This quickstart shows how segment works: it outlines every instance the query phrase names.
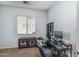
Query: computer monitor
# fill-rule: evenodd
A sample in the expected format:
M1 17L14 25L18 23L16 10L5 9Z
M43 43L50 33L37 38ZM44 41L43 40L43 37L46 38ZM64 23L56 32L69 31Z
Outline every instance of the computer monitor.
M61 31L54 31L54 36L58 38L63 39L63 32Z

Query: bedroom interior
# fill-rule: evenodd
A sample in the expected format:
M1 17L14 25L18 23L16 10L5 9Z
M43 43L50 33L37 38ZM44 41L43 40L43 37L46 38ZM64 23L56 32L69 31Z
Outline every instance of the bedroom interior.
M79 38L78 34L79 30L77 29L79 29L78 22L79 24L78 18L79 10L78 12L79 6L79 2L77 1L0 1L0 57L78 57L79 55L79 49L78 42L79 44L78 38Z

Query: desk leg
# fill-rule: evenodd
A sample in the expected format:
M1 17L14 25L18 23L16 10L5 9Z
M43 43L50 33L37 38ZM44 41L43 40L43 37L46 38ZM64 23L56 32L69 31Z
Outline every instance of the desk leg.
M72 46L71 44L70 52L71 58L72 56Z

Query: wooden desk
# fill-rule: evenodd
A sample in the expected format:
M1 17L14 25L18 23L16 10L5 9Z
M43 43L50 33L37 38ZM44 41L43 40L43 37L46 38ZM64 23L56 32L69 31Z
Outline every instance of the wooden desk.
M58 55L62 55L66 56L68 54L66 53L69 49L70 51L70 55L72 58L72 45L70 44L66 46L62 45L56 45L55 48L55 52L56 50Z

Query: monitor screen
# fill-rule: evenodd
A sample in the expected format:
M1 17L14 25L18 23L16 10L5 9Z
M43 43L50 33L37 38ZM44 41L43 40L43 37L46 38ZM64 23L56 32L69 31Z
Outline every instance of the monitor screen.
M58 38L63 39L63 32L61 31L55 31L54 34L54 36Z

